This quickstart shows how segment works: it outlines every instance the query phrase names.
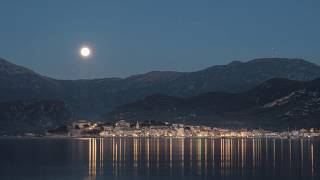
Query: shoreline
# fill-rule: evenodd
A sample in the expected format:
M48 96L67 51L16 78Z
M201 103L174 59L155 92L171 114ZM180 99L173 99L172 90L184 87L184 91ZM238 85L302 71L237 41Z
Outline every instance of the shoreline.
M113 138L122 139L274 139L291 140L295 140L306 139L310 140L315 139L320 139L320 137L319 136L311 137L285 137L169 137L161 136L157 137L153 136L148 137L144 136L137 137L129 136L124 136L104 137L95 136L89 137L80 137L62 136L0 136L0 139L76 139L80 140L95 139L115 139Z

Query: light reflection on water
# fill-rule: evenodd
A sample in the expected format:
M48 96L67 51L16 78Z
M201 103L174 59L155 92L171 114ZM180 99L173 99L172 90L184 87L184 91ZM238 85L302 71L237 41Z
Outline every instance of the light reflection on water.
M120 177L124 176L131 177L169 176L174 177L180 176L189 177L270 177L274 179L280 179L280 177L313 177L317 179L319 175L320 140L300 139L295 140L285 139L251 139L223 138L219 139L203 138L122 138L88 138L86 139L0 139L0 179L25 179L25 177L32 177L29 179L45 179L49 177L68 177L65 179L86 179L90 180L101 179L105 177Z
M218 139L158 138L109 138L105 139L88 139L90 152L94 151L94 157L89 153L89 176L92 180L101 175L105 172L112 176L131 175L135 176L144 175L148 176L153 175L157 176L162 175L175 176L179 175L186 176L190 175L203 176L304 176L319 176L319 171L315 171L315 157L314 142L311 140L306 140L302 139L298 140L268 139L230 139L226 138ZM104 163L111 163L110 169L102 167ZM104 157L109 157L113 160L105 162ZM95 166L99 164L98 170ZM100 155L96 159L96 154ZM99 149L96 148L98 143Z

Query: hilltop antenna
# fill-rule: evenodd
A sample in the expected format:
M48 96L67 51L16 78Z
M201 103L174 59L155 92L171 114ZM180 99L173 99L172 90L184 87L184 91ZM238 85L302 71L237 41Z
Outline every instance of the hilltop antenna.
M271 48L271 57L274 58L275 57L274 48Z
M275 58L276 53L275 48L272 48L272 56L270 57Z

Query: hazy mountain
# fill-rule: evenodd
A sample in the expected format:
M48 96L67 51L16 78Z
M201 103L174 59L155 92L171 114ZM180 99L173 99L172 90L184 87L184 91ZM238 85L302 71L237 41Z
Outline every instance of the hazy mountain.
M217 92L207 93L192 97L184 98L180 98L157 94L149 96L142 100L119 107L113 112L106 114L105 119L108 121L116 120L121 118L133 121L145 121L152 120L156 121L189 122L196 123L200 122L218 126L244 127L285 128L289 127L293 128L304 127L316 127L320 126L320 79L305 82L289 80L280 78L275 78L265 82L258 86L252 89L242 93L225 93Z
M0 102L16 100L44 99L59 100L63 101L70 105L73 111L86 117L91 117L110 110L114 107L139 100L149 95L159 93L171 96L177 96L181 97L192 96L208 92L216 91L231 92L240 92L245 91L271 78L278 77L299 80L311 80L320 77L320 68L318 65L299 59L268 58L270 59L257 59L246 62L235 61L227 65L221 65L215 66L196 72L177 72L155 71L144 74L131 76L127 78L111 78L87 80L57 80L40 75L32 71L4 60L0 60Z
M20 100L30 99L39 98L37 99L50 98L55 99L59 97L60 90L61 88L59 84L56 80L51 79L36 73L28 69L11 63L7 61L0 58L0 102Z
M28 132L32 132L37 131L39 132L49 128L54 128L61 125L70 123L72 119L72 113L69 108L65 103L58 101L17 101L4 103L0 103L0 134L7 134Z

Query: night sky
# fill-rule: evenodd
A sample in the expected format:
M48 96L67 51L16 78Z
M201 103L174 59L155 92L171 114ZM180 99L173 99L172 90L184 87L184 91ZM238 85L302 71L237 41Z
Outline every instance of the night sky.
M292 57L303 58L320 64L320 0L267 0L263 1L255 0L248 1L244 0L212 0L208 1L168 0L134 0L122 1L116 0L110 1L102 0L0 0L0 56L14 63L25 66L45 75L60 79L98 78L107 77L121 77L158 70L195 71L212 65L229 63L234 60L247 60L263 57ZM93 54L90 59L84 60L79 56L79 48L83 45L88 45L93 48Z

